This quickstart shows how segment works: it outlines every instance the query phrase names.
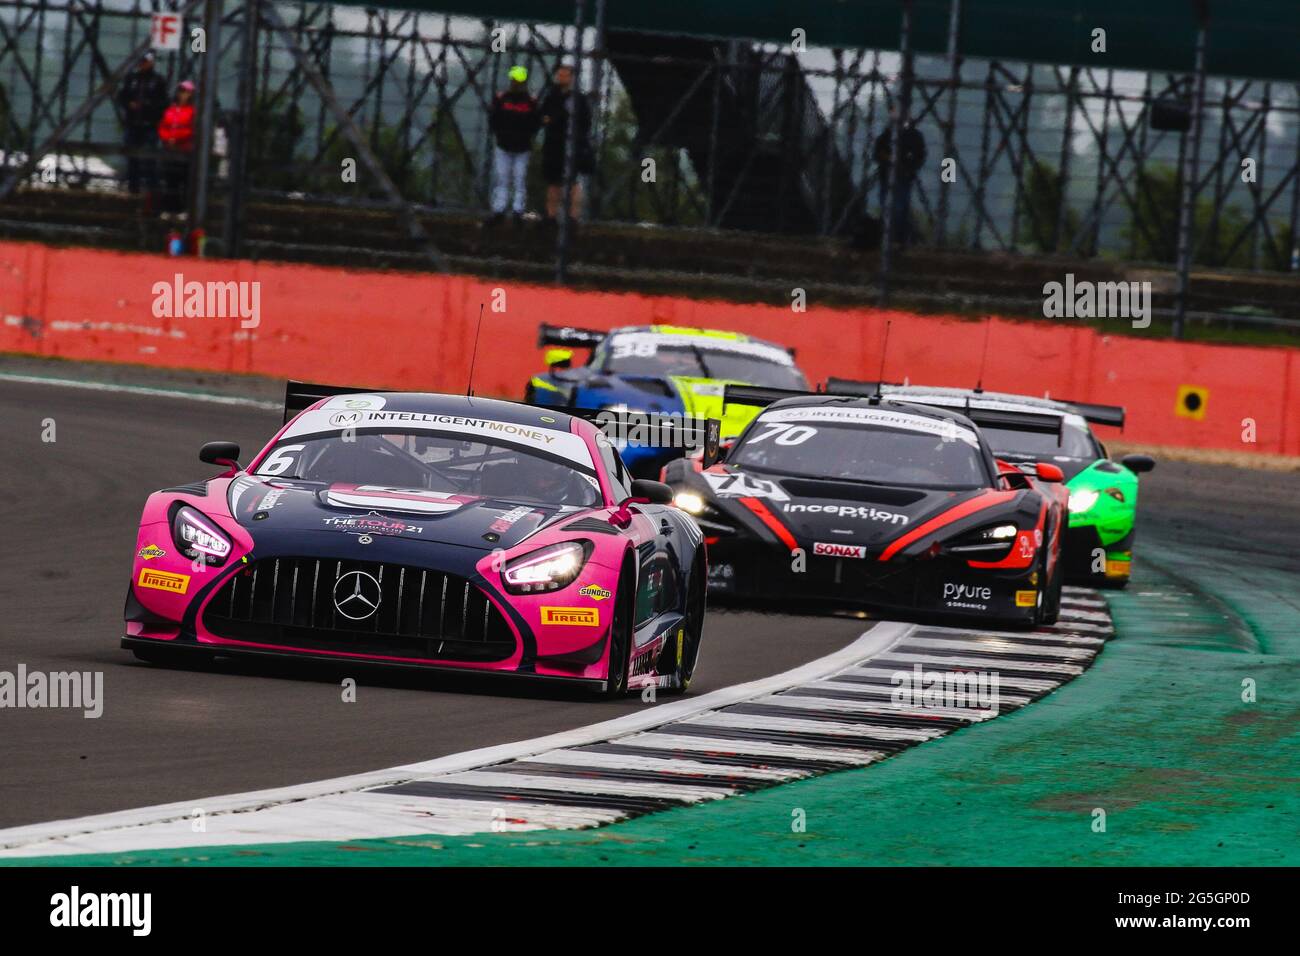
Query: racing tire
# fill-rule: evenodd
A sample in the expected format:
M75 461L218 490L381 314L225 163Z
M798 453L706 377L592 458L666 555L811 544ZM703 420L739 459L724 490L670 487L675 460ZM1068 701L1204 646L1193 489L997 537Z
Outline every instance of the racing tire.
M1056 572L1048 586L1041 616L1041 623L1045 625L1054 625L1059 621L1064 581L1064 572L1059 555L1056 566Z
M619 582L619 587L613 611L609 640L610 645L605 688L601 695L606 699L619 699L625 696L628 690L628 675L633 638L633 627L635 612L635 590L636 574L633 562L625 561Z
M697 557L691 571L687 589L686 608L686 622L682 630L680 655L675 641L663 650L663 655L671 655L671 667L662 668L674 678L671 686L663 690L666 695L681 695L687 691L698 663L704 621L707 588L703 560Z
M1047 566L1046 553L1045 549L1040 549L1035 570L1038 574L1038 580L1044 583L1039 595L1037 604L1030 619L1027 624L1022 624L1023 629L1032 630L1049 623L1046 619L1048 612L1048 597L1050 585L1046 571Z

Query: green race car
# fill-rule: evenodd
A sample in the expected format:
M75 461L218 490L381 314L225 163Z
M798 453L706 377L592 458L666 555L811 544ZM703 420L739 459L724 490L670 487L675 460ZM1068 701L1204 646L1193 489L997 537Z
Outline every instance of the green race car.
M970 389L885 384L831 379L826 390L853 393L876 391L895 400L958 409L1000 410L1048 416L1049 427L1029 428L984 424L980 427L996 456L1009 463L1032 470L1034 463L1045 461L1059 465L1067 478L1069 522L1064 551L1067 579L1074 583L1124 588L1130 577L1140 474L1153 470L1156 461L1148 455L1134 454L1112 461L1100 440L1094 435L1088 423L1123 426L1123 407L1079 403Z

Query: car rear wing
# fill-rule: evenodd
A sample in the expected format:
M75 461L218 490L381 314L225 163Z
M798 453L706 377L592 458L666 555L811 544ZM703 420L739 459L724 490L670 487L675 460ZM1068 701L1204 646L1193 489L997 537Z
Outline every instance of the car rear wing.
M655 413L635 412L612 409L593 409L567 407L556 410L585 419L598 427L604 435L617 445L628 446L681 449L682 457L696 450L701 451L705 468L711 467L718 459L720 444L721 423L719 419L689 416L673 413Z
M825 390L827 394L866 397L872 397L881 393L883 386L891 383L847 379L831 377L826 381Z
M1059 398L1061 404L1070 406L1074 411L1090 423L1115 426L1123 428L1125 420L1125 407L1077 402ZM832 377L828 379L825 387L826 393L869 397L887 391L893 383L851 380ZM939 406L937 402L918 402L905 395L895 395L893 399L916 404L932 404ZM940 407L963 409L963 403L958 400Z
M724 409L729 405L741 405L763 407L786 398L807 396L818 393L805 390L789 389L761 386L729 384L724 386L723 405Z
M557 346L575 348L593 348L607 337L609 332L568 326L541 324L538 333L538 347Z
M372 392L376 389L312 383L291 380L286 383L284 406L284 422L288 422L293 417L319 400L340 395Z
M1058 435L1058 445L1064 416L1057 414L1044 414L994 409L966 408L957 407L955 410L964 415L979 427L992 427L1015 431ZM909 404L927 405L934 407L953 408L949 406L922 402L913 402ZM907 399L898 399L906 403Z
M1089 423L1107 425L1123 428L1125 421L1126 407L1076 402L1062 400L1071 407Z
M1064 419L1061 414L1028 412L972 407L968 398L955 396L948 400L941 400L937 397L915 397L905 394L889 394L890 383L872 382L832 378L827 381L826 390L829 394L875 396L883 392L883 398L900 403L958 411L979 427L993 427L1016 431L1058 435L1058 442Z

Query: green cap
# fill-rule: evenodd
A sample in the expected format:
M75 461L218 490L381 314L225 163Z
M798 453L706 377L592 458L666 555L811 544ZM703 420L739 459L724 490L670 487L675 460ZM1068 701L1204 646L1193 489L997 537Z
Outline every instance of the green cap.
M528 72L526 68L520 65L516 65L511 67L508 73L509 78L513 81L521 83L526 82L528 78Z

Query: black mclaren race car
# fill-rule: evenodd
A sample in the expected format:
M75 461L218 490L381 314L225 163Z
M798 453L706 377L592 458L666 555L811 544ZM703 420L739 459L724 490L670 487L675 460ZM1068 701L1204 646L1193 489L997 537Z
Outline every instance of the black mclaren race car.
M725 401L766 407L716 464L707 467L699 458L669 462L662 478L674 488L674 504L696 517L708 547L710 594L743 599L824 602L896 612L979 617L1018 627L1055 622L1059 612L1062 583L1061 545L1067 517L1063 475L1058 467L1044 462L1032 475L995 458L977 422L1055 429L1055 420L1028 414L983 411L972 418L954 411L880 399L728 385Z
M970 389L885 384L831 378L825 391L837 394L873 395L914 404L944 407L976 415L986 412L1021 412L1056 417L1056 430L1022 426L1013 418L981 429L997 457L1031 472L1040 460L1049 461L1063 470L1069 495L1069 520L1063 552L1068 581L1092 586L1123 587L1130 581L1140 475L1155 468L1155 459L1145 454L1130 454L1114 461L1089 425L1096 424L1124 427L1125 408Z

